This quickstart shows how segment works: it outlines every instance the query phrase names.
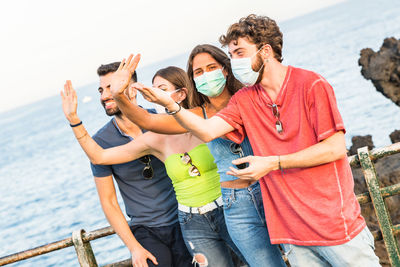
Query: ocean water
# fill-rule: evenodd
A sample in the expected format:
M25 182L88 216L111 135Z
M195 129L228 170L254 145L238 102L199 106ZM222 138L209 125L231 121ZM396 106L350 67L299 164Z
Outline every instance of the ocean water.
M26 106L0 114L0 257L13 253L69 237L73 231L81 228L89 231L103 227L108 225L101 210L88 161L75 139L62 113L60 96L54 96ZM346 140L349 148L352 136L371 134L376 147L390 145L389 134L396 129L400 129L400 108L376 91L371 82L366 80L361 76L358 62L360 49L369 47L376 51L380 48L385 37L400 37L400 0L355 0L346 2L304 16L280 23L281 29L284 35L284 63L312 70L322 74L334 87L339 107L347 129ZM79 114L89 132L93 135L108 119L98 101L97 83L78 88L79 106ZM130 254L116 235L91 242L97 261L101 265L128 258ZM8 266L79 266L73 247L23 261ZM171 65L185 67L189 50L179 56L139 69L139 79L148 84L154 72L159 68ZM83 104L82 98L90 96L93 100Z

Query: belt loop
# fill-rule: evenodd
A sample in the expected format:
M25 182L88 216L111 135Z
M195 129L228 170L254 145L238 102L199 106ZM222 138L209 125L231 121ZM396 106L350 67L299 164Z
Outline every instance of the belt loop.
M220 207L217 202L216 200L212 201L214 202L217 208Z
M191 216L192 214L192 207L189 207L189 212Z

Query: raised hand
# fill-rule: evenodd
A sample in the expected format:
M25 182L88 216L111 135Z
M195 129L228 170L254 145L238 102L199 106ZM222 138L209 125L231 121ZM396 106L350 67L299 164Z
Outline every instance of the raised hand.
M115 73L113 74L111 82L111 88L110 90L113 97L117 97L124 93L125 90L129 84L129 83L134 72L140 60L140 54L138 54L134 57L133 58L133 54L131 54L126 61L124 58L121 62L119 67Z
M62 106L64 114L67 119L71 124L75 124L80 122L80 121L77 115L77 96L75 91L72 86L71 80L67 80L64 86L64 90L60 92L60 93L62 100Z
M173 105L175 102L171 97L169 93L158 88L143 86L145 85L138 83L136 83L131 86L135 89L136 89L141 92L141 93L146 100L163 106L168 108L168 107Z

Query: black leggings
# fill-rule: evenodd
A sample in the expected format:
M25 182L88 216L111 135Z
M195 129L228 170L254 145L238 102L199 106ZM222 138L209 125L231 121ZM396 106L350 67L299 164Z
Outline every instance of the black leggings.
M179 223L176 223L170 226L154 227L149 227L141 225L133 226L130 227L132 232L137 240L142 246L156 257L158 265L154 265L151 260L147 260L149 267L158 267L162 266L169 267L179 267L184 266L193 267L192 258L187 249L182 237Z

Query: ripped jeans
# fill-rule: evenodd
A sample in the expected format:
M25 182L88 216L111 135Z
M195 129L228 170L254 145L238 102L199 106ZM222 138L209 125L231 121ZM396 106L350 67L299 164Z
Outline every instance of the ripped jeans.
M230 250L231 248L239 257L243 258L235 245L231 239L227 230L223 213L223 209L221 206L204 214L189 213L178 210L178 216L184 240L187 247L192 256L197 256L197 261L199 266L220 267L232 267L234 266ZM204 259L204 261L200 261L199 259Z

